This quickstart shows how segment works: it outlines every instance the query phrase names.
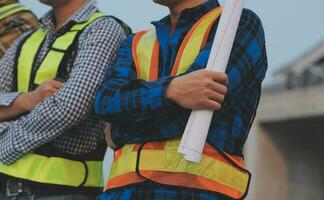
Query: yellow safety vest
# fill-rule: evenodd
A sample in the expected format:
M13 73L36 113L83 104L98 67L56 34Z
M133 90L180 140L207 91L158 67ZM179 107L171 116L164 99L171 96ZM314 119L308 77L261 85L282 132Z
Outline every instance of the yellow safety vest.
M78 188L80 187L89 188L96 190L103 187L102 170L102 161L100 160L88 161L72 160L61 157L50 157L41 155L34 153L30 153L22 158L12 165L8 166L2 165L0 163L0 174L11 177L38 183L58 186ZM19 92L28 92L32 83L39 85L46 80L55 79L59 67L66 52L73 43L78 37L79 33L95 20L104 16L102 13L97 12L86 22L73 25L70 30L55 40L40 66L37 72L34 80L31 80L31 73L35 59L38 55L39 50L47 34L47 31L42 29L38 29L27 38L23 44L17 61L17 72L18 70L17 82Z
M18 3L13 3L15 4L10 4L5 6L1 8L0 9L0 21L16 13L24 11L31 11L28 8Z
M244 158L228 154L214 147L207 143L202 156L201 162L197 164L186 161L181 154L177 152L180 143L180 139L175 139L170 141L156 142L156 141L143 144L135 144L127 145L115 151L115 156L110 173L110 177L105 187L105 191L112 189L119 188L149 180L160 184L217 193L232 199L243 199L247 194L251 175L244 167ZM211 29L221 14L221 8L216 8L205 15L193 26L184 39L179 49L171 74L173 77L187 71L197 57L199 53L206 43ZM138 78L148 81L153 81L158 79L159 55L159 43L154 29L150 30L141 32L135 35L132 43L132 52Z

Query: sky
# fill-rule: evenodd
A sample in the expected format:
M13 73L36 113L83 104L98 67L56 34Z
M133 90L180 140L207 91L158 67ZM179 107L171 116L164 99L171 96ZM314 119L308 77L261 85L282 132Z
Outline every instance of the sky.
M245 7L254 11L261 18L265 30L269 63L268 82L271 81L271 74L280 68L289 63L320 43L324 41L324 0L246 0ZM168 14L168 10L164 7L154 4L152 0L98 0L98 8L105 13L117 16L131 26L134 31L149 28L151 21L160 19ZM21 0L21 2L31 8L39 17L45 13L50 8L39 3L38 0ZM221 4L225 0L220 0Z

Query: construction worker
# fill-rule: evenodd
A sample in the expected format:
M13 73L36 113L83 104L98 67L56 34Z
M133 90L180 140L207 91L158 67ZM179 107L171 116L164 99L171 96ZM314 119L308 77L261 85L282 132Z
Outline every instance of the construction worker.
M1 59L7 50L15 41L20 35L37 27L38 25L38 21L34 14L27 8L23 5L19 4L17 0L1 0L0 3L0 57Z
M246 196L250 179L250 174L244 167L242 151L254 117L261 91L261 83L265 76L267 66L267 62L264 33L261 22L255 13L244 9L226 73L211 72L205 70L221 12L220 4L215 0L155 0L154 2L168 7L171 14L157 22L153 22L154 28L132 35L122 45L117 55L117 60L109 67L104 80L96 96L96 103L95 110L98 115L112 123L111 133L107 130L108 145L116 150L108 181L101 199L165 199L169 200L212 199L242 199ZM185 160L182 154L177 152L180 140L192 109L210 109L215 111L212 120L206 145L200 163L195 164Z
M0 61L0 164L0 175L1 185L0 199L67 199L94 199L103 188L102 173L102 162L106 146L103 139L103 129L106 124L95 117L92 109L95 93L104 75L105 67L113 62L117 50L125 36L123 28L114 18L106 16L99 12L93 0L42 0L41 2L54 8L40 19L40 29L24 34L5 55Z

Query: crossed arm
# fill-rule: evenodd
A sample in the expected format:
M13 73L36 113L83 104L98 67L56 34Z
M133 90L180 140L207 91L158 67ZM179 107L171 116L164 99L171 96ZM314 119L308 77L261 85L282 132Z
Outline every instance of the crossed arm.
M94 95L101 81L105 67L112 62L115 56L115 52L124 38L123 30L118 23L111 19L104 18L91 24L81 35L79 40L84 42L79 43L77 56L75 59L69 79L65 82L63 88L60 82L49 81L47 85L41 85L29 96L36 99L29 106L31 112L15 121L13 124L8 126L0 135L0 163L10 165L23 156L38 147L51 141L61 135L67 129L79 123L92 109ZM2 68L7 78L0 78L0 97L3 101L1 106L12 106L14 102L25 95L14 92L10 92L14 90L13 69L13 63L1 61L0 68ZM42 100L35 107L34 103L40 100ZM8 54L15 55L15 48L14 51ZM38 92L42 93L42 95L34 95ZM53 88L48 87L49 83Z
M36 105L43 101L46 97L52 96L52 95L60 90L63 86L61 82L53 80L48 80L41 84L36 90L26 93L19 94L13 101L9 106L4 106L0 107L0 122L7 121L12 120L10 119L15 119L26 113L30 112L34 109Z

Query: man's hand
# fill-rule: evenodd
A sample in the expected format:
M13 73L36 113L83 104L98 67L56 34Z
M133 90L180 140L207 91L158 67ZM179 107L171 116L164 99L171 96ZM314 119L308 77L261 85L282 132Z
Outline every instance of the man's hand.
M105 139L108 147L114 150L116 147L116 146L112 140L111 133L111 124L109 124L105 127L104 131L105 135Z
M41 102L47 97L51 96L63 87L63 83L58 81L52 80L47 80L49 81L45 81L33 91L28 93L25 93L19 96L18 96L17 100L22 108L25 112L29 112L33 110L35 106Z
M225 73L215 72L204 70L200 70L178 77L172 80L166 92L166 98L171 101L172 101L185 108L190 109L208 109L217 111L221 109L221 104L223 103L225 96L227 92L227 76Z

